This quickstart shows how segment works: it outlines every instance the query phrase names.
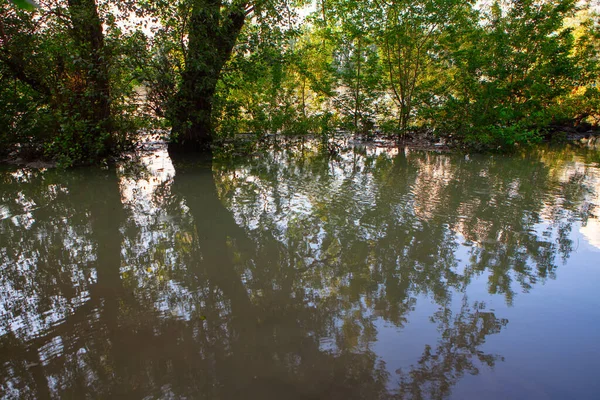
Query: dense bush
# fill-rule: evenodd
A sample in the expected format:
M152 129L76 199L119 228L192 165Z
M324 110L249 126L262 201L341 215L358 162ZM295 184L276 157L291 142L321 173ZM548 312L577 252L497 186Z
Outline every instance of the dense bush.
M100 13L93 0L68 3L60 2L42 3L42 8L32 12L19 9L5 1L0 1L0 27L2 46L0 54L0 79L2 83L0 91L0 141L4 155L15 150L25 157L45 157L56 160L64 166L96 162L123 149L131 139L131 134L138 127L136 119L138 106L134 89L134 81L130 65L133 54L145 45L143 38L134 34L124 35L108 12Z

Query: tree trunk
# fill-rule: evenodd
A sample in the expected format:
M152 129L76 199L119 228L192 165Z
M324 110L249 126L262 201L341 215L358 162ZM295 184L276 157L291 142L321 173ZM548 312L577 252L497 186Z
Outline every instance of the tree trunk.
M185 62L185 70L182 74L182 81L178 92L169 106L167 115L172 125L172 135L169 150L177 152L196 152L209 150L213 135L213 129L211 118L214 96L219 78L224 65L229 59L246 18L245 3L223 10L220 1L212 0L196 0L193 4L189 24L188 36L189 40Z

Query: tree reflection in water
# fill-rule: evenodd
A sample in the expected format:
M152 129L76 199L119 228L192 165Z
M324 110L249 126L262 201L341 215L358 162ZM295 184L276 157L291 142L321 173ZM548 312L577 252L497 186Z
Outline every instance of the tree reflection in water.
M508 321L497 316L481 302L467 301L467 290L474 278L487 277L489 293L501 294L511 304L519 291L531 291L539 281L555 277L558 257L565 261L573 249L569 231L592 216L590 173L559 174L555 171L573 169L546 161L543 154L523 158L492 156L468 160L461 156L410 152L388 155L387 151L349 147L334 157L310 144L299 147L284 147L244 161L177 159L173 165L164 150L142 156L140 163L125 164L117 171L3 171L2 180L0 235L0 305L0 387L4 396L23 398L79 398L83 397L178 398L446 398L464 374L477 374L480 368L492 367L502 356L483 352L481 347L489 335L500 333ZM438 326L439 340L426 346L420 359L391 374L374 346L378 339L377 320L403 329L423 296L432 299L439 309L430 319ZM461 308L452 310L452 298L463 298Z

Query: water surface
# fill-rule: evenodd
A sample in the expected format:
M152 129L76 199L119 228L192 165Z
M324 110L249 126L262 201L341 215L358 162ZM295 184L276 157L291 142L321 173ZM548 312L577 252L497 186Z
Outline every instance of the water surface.
M444 154L371 146L326 147L312 141L292 146L277 146L246 159L172 160L160 146L114 168L64 170L0 169L0 394L2 398L261 399L600 399L600 220L600 158L594 150L541 148L511 156Z

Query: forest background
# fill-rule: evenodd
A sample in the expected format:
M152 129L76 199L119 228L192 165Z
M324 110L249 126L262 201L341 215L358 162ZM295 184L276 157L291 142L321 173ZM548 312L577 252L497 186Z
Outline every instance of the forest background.
M63 166L97 163L132 147L140 133L156 127L169 133L171 150L205 150L217 141L244 133L259 138L269 134L310 135L326 138L340 131L368 136L383 135L400 139L424 135L478 149L508 149L550 138L559 139L575 129L582 132L597 128L600 121L599 61L600 25L598 1L550 0L473 1L455 0L176 0L115 1L111 0L45 0L35 3L29 0L0 1L0 155L53 159Z

